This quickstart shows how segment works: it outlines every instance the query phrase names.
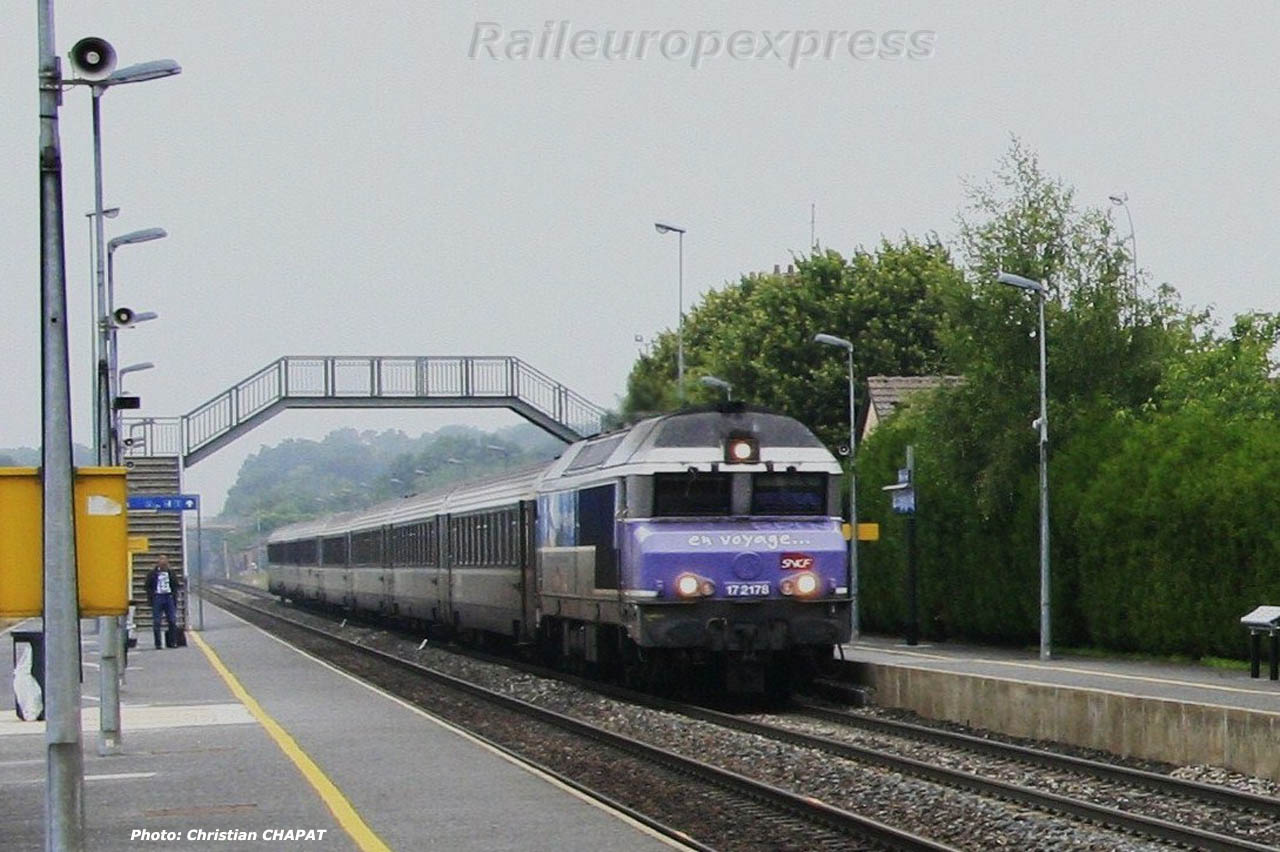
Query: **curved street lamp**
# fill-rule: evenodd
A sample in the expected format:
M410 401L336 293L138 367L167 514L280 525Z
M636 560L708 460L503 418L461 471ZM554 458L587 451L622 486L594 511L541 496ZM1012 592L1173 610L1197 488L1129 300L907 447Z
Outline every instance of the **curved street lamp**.
M859 632L858 556L857 506L856 499L857 482L856 467L856 404L853 353L853 345L851 341L825 333L820 333L814 336L814 342L825 345L846 349L848 361L848 393L850 438L849 443L850 493L849 500L850 523L849 576L849 586L851 598L851 641L857 640Z
M700 378L700 382L705 386L712 387L724 390L726 394L726 401L732 401L732 384L729 382L712 375L705 375Z
M1048 293L1047 284L1001 271L996 278L998 282L1037 295L1039 320L1038 331L1039 349L1040 415L1033 424L1039 434L1040 514L1040 611L1040 660L1051 659L1050 577L1049 548L1047 454L1048 434L1046 383L1046 350L1044 308Z
M1138 290L1138 278L1139 270L1136 246L1136 232L1130 210L1127 203L1128 197L1127 193L1108 196L1112 204L1123 208L1126 214L1130 228L1129 239L1131 243L1132 251L1133 281L1133 290L1132 294L1134 305L1133 310L1136 321Z
M684 399L684 371L683 332L684 309L683 296L683 237L686 232L684 228L661 222L654 222L655 230L660 234L677 233L679 242L678 251L678 299L679 305L677 329L677 391L679 404L683 407Z

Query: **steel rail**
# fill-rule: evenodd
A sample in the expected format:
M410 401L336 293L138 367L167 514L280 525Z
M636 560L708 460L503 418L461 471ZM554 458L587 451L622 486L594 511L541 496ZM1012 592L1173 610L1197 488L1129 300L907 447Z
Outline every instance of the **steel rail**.
M985 754L1000 758L1035 764L1046 768L1083 773L1141 787L1155 791L1227 806L1246 811L1255 811L1280 820L1280 799L1260 795L1196 781L1180 779L1154 772L974 736L891 719L858 716L798 702L797 707L806 715L831 723Z

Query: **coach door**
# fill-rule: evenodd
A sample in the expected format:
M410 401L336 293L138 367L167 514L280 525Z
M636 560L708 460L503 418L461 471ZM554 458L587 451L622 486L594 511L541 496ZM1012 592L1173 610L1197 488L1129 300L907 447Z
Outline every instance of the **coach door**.
M522 501L519 506L519 559L521 575L522 622L518 641L529 642L536 636L537 622L538 590L536 576L536 565L537 561L535 543L536 517L536 501Z

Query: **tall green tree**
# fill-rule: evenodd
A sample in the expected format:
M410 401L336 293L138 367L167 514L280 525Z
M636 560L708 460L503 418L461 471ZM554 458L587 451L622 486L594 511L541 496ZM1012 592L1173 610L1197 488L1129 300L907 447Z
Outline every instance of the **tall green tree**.
M733 384L733 397L785 412L810 425L829 444L847 443L847 363L841 354L812 342L815 334L826 333L849 339L855 346L855 371L859 379L860 406L865 404L862 381L871 374L917 375L948 371L950 365L945 349L953 316L966 298L964 281L939 240L904 238L895 243L885 240L873 251L858 249L849 259L830 249L797 260L791 273L746 275L736 284L711 293L688 316L685 327L686 397L689 401L713 401L720 392L699 385L699 376L713 374ZM675 335L663 333L650 353L639 359L630 376L623 410L632 414L674 408Z
M1067 641L1088 633L1080 609L1079 540L1070 533L1078 521L1079 503L1065 498L1096 476L1105 452L1081 452L1059 459L1059 449L1104 437L1116 417L1136 415L1154 400L1170 359L1186 344L1186 326L1165 303L1136 297L1130 259L1105 210L1077 207L1071 186L1044 173L1035 155L1015 139L990 180L967 186L967 200L959 215L959 244L969 295L952 324L949 352L966 382L914 405L919 410L893 427L878 431L868 443L864 467L869 488L890 481L906 443L915 445L920 476L920 535L928 631L1007 641L1034 641L1039 625L1038 447L1032 423L1039 410L1037 298L994 282L1001 269L1048 283L1046 305L1052 508L1053 611L1056 636ZM890 532L883 547L869 549L870 621L887 626L901 623L902 544L897 526L871 492L863 502L879 512Z

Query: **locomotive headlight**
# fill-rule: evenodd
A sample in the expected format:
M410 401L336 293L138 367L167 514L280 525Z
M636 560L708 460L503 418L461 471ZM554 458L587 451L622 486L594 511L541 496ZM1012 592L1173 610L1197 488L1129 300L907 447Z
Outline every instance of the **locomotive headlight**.
M803 572L784 579L780 585L780 590L785 596L812 597L818 594L820 587L820 578L812 572Z
M675 589L678 596L683 597L693 597L698 595L701 590L702 584L697 576L689 573L678 575L675 582Z

